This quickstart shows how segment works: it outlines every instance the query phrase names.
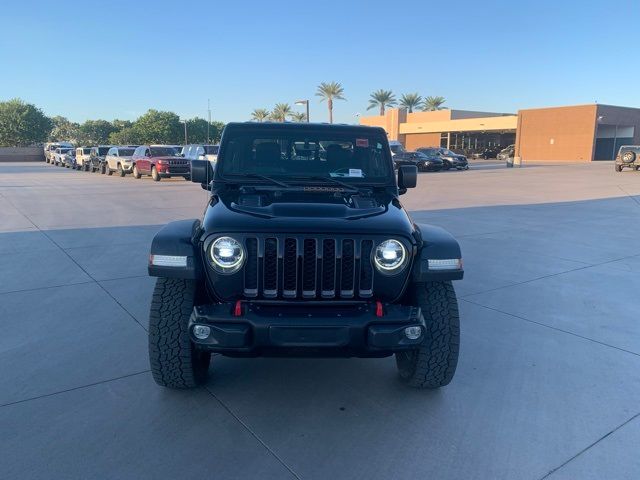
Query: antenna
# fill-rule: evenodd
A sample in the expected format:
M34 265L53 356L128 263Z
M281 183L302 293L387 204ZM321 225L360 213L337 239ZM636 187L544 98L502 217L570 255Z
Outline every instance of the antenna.
M208 114L207 133L207 144L210 144L210 132L211 116L210 103L210 99L207 99L208 107Z

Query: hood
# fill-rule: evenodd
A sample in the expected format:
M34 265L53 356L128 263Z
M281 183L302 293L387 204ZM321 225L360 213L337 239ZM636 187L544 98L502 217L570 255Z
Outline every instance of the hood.
M301 233L328 233L389 234L402 235L410 239L413 232L413 223L397 198L387 192L374 195L333 193L327 192L280 192L225 193L211 198L203 220L204 234L244 232Z
M182 160L186 162L188 162L188 160L182 157L174 156L157 156L153 157L150 157L156 160Z

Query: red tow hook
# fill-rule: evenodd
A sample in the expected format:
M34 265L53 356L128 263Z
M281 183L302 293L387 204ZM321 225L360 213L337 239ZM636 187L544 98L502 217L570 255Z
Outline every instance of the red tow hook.
M383 305L381 301L377 300L376 303L376 316L379 317L383 317L384 315Z
M233 316L240 317L238 316L242 316L242 302L241 300L237 300L234 307Z

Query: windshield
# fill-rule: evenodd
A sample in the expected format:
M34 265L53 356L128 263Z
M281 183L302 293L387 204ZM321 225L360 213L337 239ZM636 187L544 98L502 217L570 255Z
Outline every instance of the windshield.
M60 153L67 153L71 151L71 149L69 148L63 148L65 149L60 149Z
M98 150L98 155L101 156L105 156L108 152L110 148L111 147L99 147Z
M418 151L426 155L436 155L438 154L438 150L434 148L423 148Z
M119 149L118 152L119 156L132 156L134 152L134 149Z
M218 154L219 146L217 145L214 146L210 145L205 145L207 146L204 146L205 153L208 155L216 155Z
M177 154L175 148L171 147L150 147L150 153L152 157L167 156L176 156Z
M261 175L285 179L290 178L311 179L326 178L345 179L361 183L373 183L388 182L392 175L391 164L382 140L373 136L359 136L332 132L321 133L297 132L240 134L225 143L223 164L219 171L221 177L230 176Z
M441 154L446 155L456 155L455 153L450 150L444 148L442 149L441 150Z

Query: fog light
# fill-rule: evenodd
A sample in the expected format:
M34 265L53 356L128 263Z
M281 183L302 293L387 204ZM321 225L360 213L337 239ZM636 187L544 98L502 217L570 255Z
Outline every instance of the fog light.
M422 327L420 326L412 326L404 328L404 332L405 336L410 340L417 340L422 334Z
M193 328L193 333L195 337L201 340L203 340L209 337L210 333L210 327L209 327L205 325L195 325Z

